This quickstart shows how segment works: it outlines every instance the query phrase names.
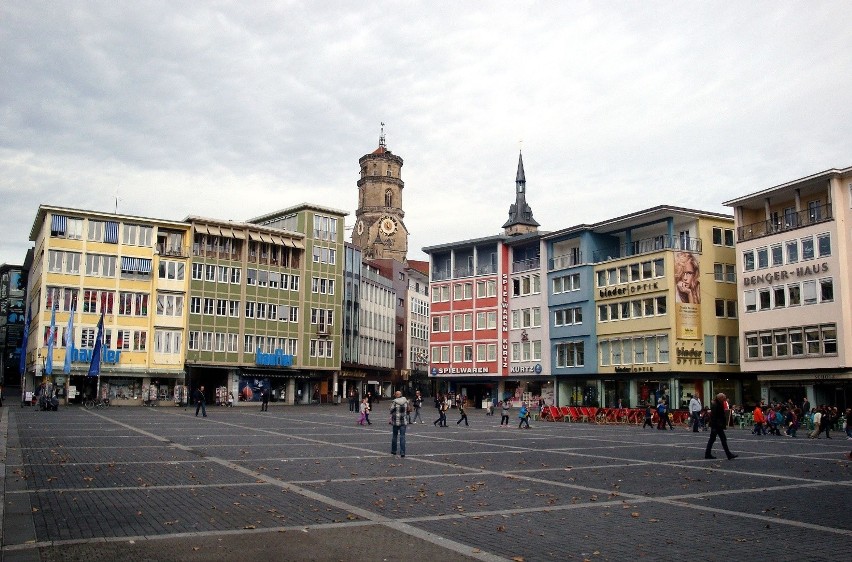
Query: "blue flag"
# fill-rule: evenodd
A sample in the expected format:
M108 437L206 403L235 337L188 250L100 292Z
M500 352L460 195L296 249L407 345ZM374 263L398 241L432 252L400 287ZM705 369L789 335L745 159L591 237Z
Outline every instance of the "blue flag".
M21 348L19 368L19 374L24 375L26 368L26 358L28 342L28 336L30 328L31 318L31 309L28 309L24 327L22 343Z
M104 313L103 310L97 326L97 333L92 354L91 362L89 367L88 376L99 376L100 372L102 351L104 326Z
M72 356L74 353L75 348L74 341L74 328L73 324L74 312L74 305L72 304L65 335L64 343L65 347L65 358L63 372L66 373L71 373L71 364Z
M47 353L45 368L45 372L48 376L52 375L53 365L53 351L55 343L54 341L56 336L56 306L54 306L52 310L50 327L48 332Z

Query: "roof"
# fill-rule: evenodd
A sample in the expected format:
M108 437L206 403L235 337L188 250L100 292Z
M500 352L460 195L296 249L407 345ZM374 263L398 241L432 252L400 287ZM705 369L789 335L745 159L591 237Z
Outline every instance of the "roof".
M29 240L34 241L36 240L42 224L47 213L66 214L73 214L102 219L122 220L126 221L154 223L158 225L167 225L176 228L182 228L187 229L188 225L184 222L157 218L132 215L128 215L105 212L94 210L89 210L43 204L39 206L31 230Z
M461 247L477 245L487 243L504 243L509 237L504 234L500 234L492 236L474 239L470 239L461 241L435 245L421 248L422 252L429 254Z
M755 192L724 202L724 206L737 206L758 199L762 200L766 197L774 192L784 190L793 186L798 186L815 182L822 180L827 180L835 176L852 173L852 167L834 168L768 188Z
M304 202L293 206L275 211L249 219L246 222L250 223L261 222L275 219L304 210L309 210L317 212L342 216L349 216L349 212L308 202Z

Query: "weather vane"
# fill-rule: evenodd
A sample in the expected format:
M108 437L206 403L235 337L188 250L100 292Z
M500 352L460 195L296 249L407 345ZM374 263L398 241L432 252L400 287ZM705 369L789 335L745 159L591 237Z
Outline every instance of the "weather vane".
M384 129L385 122L381 122L381 130L380 135L379 144L381 148L386 148Z

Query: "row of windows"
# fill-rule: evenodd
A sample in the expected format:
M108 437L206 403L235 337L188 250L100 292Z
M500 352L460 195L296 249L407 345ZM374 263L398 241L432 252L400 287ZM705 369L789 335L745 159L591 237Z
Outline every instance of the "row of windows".
M188 351L209 351L233 353L238 352L239 334L233 333L189 331L188 336ZM282 350L284 354L296 356L298 348L298 340L294 338L280 338L245 334L243 338L244 352L251 354L258 352L272 354L278 349Z
M148 293L118 292L100 290L84 289L82 303L78 302L78 289L54 287L47 287L46 294L46 310L52 310L55 306L57 310L70 311L73 307L81 312L95 314L99 313L112 314L117 311L118 315L145 317L149 312L149 297ZM184 294L157 293L157 303L156 314L160 316L179 316L183 315ZM116 294L118 295L116 308Z
M315 339L311 339L309 342L309 356L319 358L333 358L334 351L333 340Z
M581 286L580 279L580 275L576 273L565 275L552 278L552 284L553 294L558 294L567 292L580 290Z
M497 355L497 344L476 344L476 361L482 362L491 361L496 361ZM474 345L459 345L457 346L452 346L453 350L454 362L473 362ZM450 363L450 346L431 346L431 363Z
M541 361L541 340L534 340L536 341L514 342L511 345L511 353L510 360L513 362L518 362Z
M554 327L582 324L582 307L573 307L571 308L567 308L554 310Z
M833 279L828 277L823 279L792 283L768 288L755 289L744 291L744 300L746 312L760 311L778 308L784 308L794 306L833 302Z
M704 360L705 364L739 364L739 338L736 336L704 335L704 351L705 355Z
M52 218L51 236L78 240L82 240L84 219L67 217L55 214ZM122 243L128 245L151 247L153 238L153 227L131 224L122 224ZM87 237L89 241L100 241L118 244L118 223L109 221L101 221L89 220L89 225Z
M449 302L450 298L450 288L452 285L453 296L453 300L470 300L473 296L473 284L468 282L449 285L442 285L433 287L432 292L432 302ZM477 298L482 298L495 297L497 293L497 283L495 279L491 279L476 282L476 294Z
M584 342L580 341L576 342L572 342L560 343L555 346L556 362L556 368L563 368L580 367L584 366Z
M512 278L512 290L511 297L517 297L535 294L539 294L541 291L540 274L531 274L518 276Z
M634 282L664 277L665 273L664 260L661 258L653 260L645 261L597 271L597 287L602 287L615 285L623 283Z
M718 227L712 227L712 243L715 245L722 245L730 247L734 247L734 233L733 229L725 229Z
M532 328L541 327L541 310L538 306L533 308L517 309L512 311L511 316L511 329Z
M313 263L320 263L332 265L336 265L336 250L329 248L314 245L313 250Z
M496 329L497 321L497 311L484 311L476 313L476 330ZM453 320L453 327L454 331L468 331L472 330L473 313L460 313L452 316ZM449 332L450 315L441 315L439 316L433 316L431 320L433 333L444 332Z
M714 263L714 281L721 282L736 283L736 269L734 264L718 263Z
M737 302L733 300L715 299L715 316L719 318L737 318Z
M299 307L295 306L261 302L247 301L245 305L245 318L251 318L263 320L279 320L283 322L299 322ZM190 314L197 314L212 315L223 317L239 318L241 301L236 300L190 297Z
M319 277L313 277L311 281L311 292L317 294L322 294L335 295L335 280Z
M665 315L667 311L667 300L666 296L654 297L601 305L598 306L598 321L601 322Z
M144 330L116 330L116 337L114 349L124 351L147 351L147 339L148 332ZM83 327L74 329L74 348L79 349L93 349L95 344L97 329ZM67 327L63 327L54 331L54 347L59 348L65 347L67 339ZM104 347L108 349L112 348L113 334L113 329L104 329ZM50 327L46 326L43 333L43 346L48 346Z
M746 346L746 360L779 359L824 356L832 356L837 354L837 335L836 324L828 324L800 327L780 328L769 331L753 332L748 332L744 335Z
M668 335L650 335L607 340L600 340L599 345L601 366L669 363L669 346Z
M788 240L781 243L749 250L743 252L743 258L744 270L747 271L796 263L813 259L817 257L826 257L831 255L831 243L830 234L826 233L813 236L809 236L798 239Z

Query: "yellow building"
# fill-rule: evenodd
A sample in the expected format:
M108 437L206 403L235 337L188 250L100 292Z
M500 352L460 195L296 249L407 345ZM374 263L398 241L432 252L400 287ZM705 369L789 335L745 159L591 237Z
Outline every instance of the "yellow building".
M184 380L186 302L189 278L189 223L44 205L38 209L29 239L34 243L34 257L29 277L28 302L31 318L26 361L25 391L37 390L44 381L70 402L78 402L85 396L94 397L99 382L103 397L140 403L152 397L173 399L176 387L181 390ZM88 376L99 320L104 317L104 341L100 379ZM53 346L48 345L53 315L55 314ZM68 337L70 318L73 338ZM66 354L70 359L70 369L66 368Z

